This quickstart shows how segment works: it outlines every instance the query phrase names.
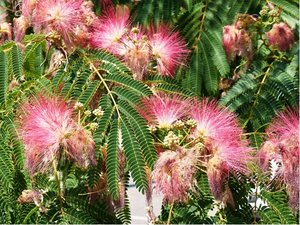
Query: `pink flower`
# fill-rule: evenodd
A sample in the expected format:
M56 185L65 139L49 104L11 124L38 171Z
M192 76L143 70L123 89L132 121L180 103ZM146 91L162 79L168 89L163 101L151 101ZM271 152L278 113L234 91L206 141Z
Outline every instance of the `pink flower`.
M235 48L235 43L236 43L238 38L238 34L239 30L234 26L236 25L228 25L223 27L223 46L226 53L227 57L229 61L234 60L236 55Z
M36 5L36 3L37 1L41 1L42 0L23 0L22 3L21 8L22 16L23 16L27 19L29 20L30 19L34 9Z
M0 44L5 41L7 40L11 40L12 38L12 27L10 23L4 22L5 23L1 23L0 26Z
M147 38L144 34L139 27L134 27L127 35L122 38L122 42L124 46L124 51L119 53L123 55L123 58L126 65L130 68L133 73L134 78L138 80L143 80L144 76L147 72L148 65L150 58L150 48L149 43Z
M37 0L23 0L21 6L21 16L13 19L14 25L13 29L14 31L15 41L19 42L22 41L22 40L25 35L26 31L31 25L32 15L36 5Z
M156 125L160 128L170 128L173 123L177 120L181 119L182 117L186 115L187 109L189 102L178 95L169 96L163 93L159 93L148 98L144 98L142 102L143 102L143 106L139 107L139 111L144 118L149 121L150 125Z
M14 18L13 23L14 21L14 25L13 29L15 38L15 41L19 42L22 41L22 40L25 35L26 31L30 25L29 22L28 18L22 16L18 18Z
M283 23L275 24L273 25L272 29L268 32L266 33L269 43L270 46L274 48L278 48L281 51L287 51L292 48L294 41L294 35L292 30L287 24L282 22Z
M208 180L212 194L214 195L215 199L220 200L222 199L223 193L224 188L223 187L224 181L228 178L229 174L230 173L229 168L225 160L222 160L220 156L216 155L215 155L208 161L207 166L207 172Z
M194 175L196 171L197 157L197 151L190 149L185 149L179 148L174 151L166 151L160 154L155 166L153 173L153 178L155 182L155 187L164 195L164 200L170 203L177 201L181 202L187 200L187 191L191 190L193 186L194 179Z
M245 58L249 60L252 58L253 49L251 37L245 29L239 29L234 25L228 25L223 27L223 45L228 61L230 61L234 60L237 55Z
M84 27L84 17L82 9L83 0L47 0L49 1L41 0L37 1L35 10L33 14L32 22L36 32L44 31L47 33L54 32L62 37L67 46L71 46L76 40L76 28L80 27Z
M283 179L286 184L289 197L289 202L292 209L297 210L299 209L299 144L299 110L298 108L294 110L289 109L283 112L279 113L266 130L267 137L268 137L267 141L263 144L260 150L257 155L261 159L264 155L264 163L260 164L263 169L267 169L263 166L267 163L272 159L274 159L282 163L282 168L278 172L282 175Z
M50 167L52 162L60 157L61 151L64 151L67 157L82 167L86 167L90 163L95 163L94 148L94 142L90 134L89 134L78 125L72 117L72 110L68 108L67 104L62 100L56 97L49 98L43 96L39 96L38 99L34 100L30 103L25 103L22 108L24 112L21 117L20 135L25 144L26 166L32 176L36 171L44 172Z
M119 6L115 9L110 7L101 17L96 25L95 25L92 39L90 44L95 48L100 48L105 49L114 54L120 55L124 55L124 45L121 41L122 38L128 30L130 23L129 19L130 13L128 8Z
M153 57L157 64L157 70L160 75L174 77L177 66L182 64L186 59L189 52L184 41L180 37L178 32L171 32L169 28L165 26L161 26L155 31L150 31L149 39Z
M210 101L207 99L205 99L200 102L195 101L192 105L193 105L192 109L189 111L191 118L195 120L197 125L192 135L195 138L204 138L208 137L214 140L220 140L220 139L229 141L233 143L238 143L240 140L243 132L241 128L239 128L238 123L236 116L225 108L221 108L215 100Z
M224 181L228 177L230 172L240 171L244 173L248 170L246 165L250 158L250 152L251 150L248 146L248 142L242 138L243 130L238 126L238 122L234 114L230 112L227 109L219 107L216 101L211 101L205 99L200 102L195 101L190 111L190 117L196 121L196 126L191 135L192 138L197 139L204 144L204 148L201 151L201 156L203 159L203 163L207 164L207 173L212 192L217 200L221 200L222 195L221 194L223 189L222 185Z

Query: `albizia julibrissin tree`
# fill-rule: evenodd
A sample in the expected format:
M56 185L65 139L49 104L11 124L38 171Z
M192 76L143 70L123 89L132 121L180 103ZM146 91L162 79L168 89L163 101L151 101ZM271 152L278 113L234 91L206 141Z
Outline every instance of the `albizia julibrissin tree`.
M145 215L149 223L240 224L262 223L281 224L296 223L299 216L299 146L298 137L299 123L298 32L299 22L297 1L279 0L264 1L180 0L149 1L73 0L6 0L0 2L0 197L0 223L77 223L86 224L109 223L131 223L128 193L129 180L132 179L137 189L145 195L146 202L137 207L145 207ZM155 215L153 208L153 193L161 194L163 201L160 215Z

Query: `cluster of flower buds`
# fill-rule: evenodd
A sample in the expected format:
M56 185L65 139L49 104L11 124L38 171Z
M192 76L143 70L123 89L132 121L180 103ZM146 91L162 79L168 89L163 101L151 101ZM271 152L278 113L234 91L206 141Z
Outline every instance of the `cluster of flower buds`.
M110 8L100 17L99 22L95 24L91 43L94 48L99 49L105 49L123 60L132 71L136 79L142 80L148 71L157 71L160 75L174 77L177 66L184 62L189 52L183 40L179 36L178 32L173 32L166 26L160 26L156 28L151 28L146 31L141 26L131 27L130 14L128 7L119 7L114 8Z
M243 130L238 126L238 122L234 114L219 106L217 102L206 99L200 101L196 99L187 99L177 95L163 94L159 92L155 95L143 99L142 104L138 110L147 121L149 125L157 127L155 132L163 141L158 150L160 155L153 173L157 188L163 193L165 198L168 202L177 201L184 201L187 190L191 190L193 183L192 175L199 166L207 172L209 183L213 194L217 200L224 200L225 193L224 183L231 173L238 171L242 173L247 173L247 162L251 159L250 155L251 149L248 142L242 138ZM178 169L179 165L184 164L187 160L191 167ZM184 174L189 174L190 179L184 179ZM164 138L160 137L164 134Z
M299 135L299 108L293 110L289 109L283 112L279 113L269 126L266 131L267 136L267 140L263 144L260 150L257 155L258 159L258 163L264 171L268 171L270 161L274 160L282 165L277 172L278 177L283 177L283 180L286 184L289 197L289 203L292 209L296 211L299 210Z

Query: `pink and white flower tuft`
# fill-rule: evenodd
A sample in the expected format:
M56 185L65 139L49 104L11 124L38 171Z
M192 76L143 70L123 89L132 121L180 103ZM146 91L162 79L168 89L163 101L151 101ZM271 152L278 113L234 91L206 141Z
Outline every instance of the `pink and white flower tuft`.
M184 99L178 95L169 96L163 93L159 93L148 98L143 98L143 106L139 110L142 116L147 120L148 120L151 125L155 125L161 128L170 128L175 121L180 119L185 116L187 112L187 108L189 105L189 101Z
M268 164L271 159L281 162L281 168L278 173L282 176L284 181L287 186L287 190L289 195L289 203L292 209L297 210L299 209L299 141L299 110L298 108L294 110L289 109L285 111L278 114L276 118L272 121L271 125L267 128L266 133L268 138L262 146L260 150L257 155L259 160L259 165L266 171Z
M33 26L36 32L44 31L47 33L54 32L62 37L67 46L71 46L76 40L76 30L78 30L78 27L85 27L84 20L85 20L84 15L82 9L83 0L38 0L33 15L32 20Z
M64 151L67 157L72 160L81 167L85 167L90 163L95 164L94 142L90 134L86 132L83 128L78 125L72 117L72 111L63 100L56 97L49 98L49 97L40 96L30 103L25 103L22 108L23 110L21 117L20 135L25 144L26 166L31 175L39 171L44 172L50 167L53 160L58 160L62 151Z
M181 202L187 200L187 191L192 189L194 180L194 174L196 173L197 155L197 151L190 149L186 149L180 148L175 151L166 151L160 154L155 166L153 173L153 180L154 178L156 188L163 194L164 200L170 203L177 201Z
M108 8L104 15L100 17L99 21L94 27L93 38L92 36L91 45L95 48L100 48L105 49L114 54L120 55L124 55L124 45L121 40L129 28L130 22L129 18L130 16L129 8L125 7L118 6L115 10L113 7Z
M236 55L236 49L235 45L238 39L238 34L239 30L234 26L236 25L227 25L223 27L223 46L226 53L227 57L229 61L234 60Z
M169 28L165 26L161 26L155 31L151 31L149 36L149 40L152 51L153 57L157 64L157 69L160 75L174 77L177 66L183 63L186 59L189 52L184 41L179 37L179 32L171 32Z
M125 64L130 68L133 73L134 78L137 80L143 80L144 76L147 72L149 62L150 58L150 48L147 37L144 34L140 27L134 27L127 34L122 40L122 41L124 45L124 52L122 53L124 58Z
M235 115L231 112L224 108L221 108L215 100L210 101L207 99L205 99L200 102L195 102L191 110L190 109L190 114L191 118L195 120L197 125L192 135L194 138L201 137L205 139L207 137L211 138L214 140L231 140L232 144L239 142L241 138L242 133L243 133L242 129L238 127L238 122Z
M248 146L248 142L242 139L243 130L238 126L238 122L234 114L230 112L227 109L219 107L216 101L211 101L205 99L200 102L195 102L193 107L190 111L190 117L196 121L196 126L191 135L192 138L200 140L204 145L204 151L202 151L202 157L207 165L207 173L211 189L216 199L221 200L222 186L224 180L228 177L230 172L240 171L241 172L247 172L246 165L250 158L250 152L251 150Z

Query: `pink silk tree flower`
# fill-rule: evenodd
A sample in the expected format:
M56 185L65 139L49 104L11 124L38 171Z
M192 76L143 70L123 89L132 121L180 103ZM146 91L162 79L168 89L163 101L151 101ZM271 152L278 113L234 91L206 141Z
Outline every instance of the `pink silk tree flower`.
M299 143L299 108L293 109L288 109L278 114L273 120L270 125L266 130L267 138L257 155L259 157L265 153L265 161L269 162L272 158L282 163L281 167L278 173L280 174L284 181L287 187L287 191L289 196L289 203L292 209L296 211L299 209ZM270 147L269 143L273 143ZM261 168L265 169L264 167Z
M211 189L213 194L218 201L222 199L223 182L228 178L230 172L234 173L238 171L243 173L247 172L247 162L251 159L250 155L251 149L248 145L248 142L242 138L243 130L238 125L238 121L234 114L225 108L221 108L216 101L205 99L201 101L194 100L193 106L189 112L191 118L196 122L196 126L191 134L191 138L198 140L203 144L203 149L200 150L201 154L202 162L207 165L207 173Z
M94 48L105 49L113 54L120 55L124 55L124 45L121 40L128 30L129 29L130 21L129 19L130 15L129 8L119 6L115 9L111 7L107 9L105 13L101 16L98 23L95 23L94 27L93 36L91 40L91 46Z
M19 42L22 41L22 40L25 35L27 29L29 28L30 24L28 18L22 16L18 18L14 18L13 21L14 25L13 28L15 39L15 41Z
M293 31L287 24L282 22L283 23L275 24L273 25L272 29L268 32L266 33L266 37L267 35L269 45L274 48L278 48L281 51L287 51L291 49L293 45L294 41L294 36Z
M73 161L81 167L85 167L89 164L95 164L94 142L90 134L89 134L78 125L72 117L72 111L63 100L56 97L45 97L41 95L36 99L32 100L31 102L25 103L22 107L23 112L20 119L20 136L24 143L25 147L26 167L31 175L33 175L37 172L44 172L50 168L53 161L57 161L62 151L66 154L67 158Z
M238 34L239 30L234 26L236 25L227 25L223 27L223 45L228 61L230 61L234 60L236 56L236 51L235 53L236 48L235 45L238 39Z
M221 159L218 155L215 155L208 161L207 166L207 173L209 185L212 193L215 198L215 199L220 201L222 199L223 191L224 190L223 185L225 181L228 177L230 172L228 167L225 161Z
M24 17L28 19L30 19L34 9L36 5L36 2L40 0L22 0L21 8L21 12Z
M122 42L124 46L124 53L120 52L123 56L124 61L126 65L130 68L133 73L133 75L134 79L139 80L143 80L145 75L147 72L149 62L150 58L150 48L148 40L146 36L143 32L140 27L135 27L122 38Z
M174 151L169 150L161 153L157 161L152 175L155 182L156 189L162 193L165 201L169 203L178 202L184 202L187 198L187 191L192 190L194 183L194 175L196 172L197 156L197 152L192 149L187 149L179 148Z
M205 139L207 137L211 138L215 140L223 140L227 142L227 144L229 140L232 144L236 144L238 145L241 139L243 132L241 128L239 128L238 123L236 116L225 108L220 107L215 100L210 101L207 99L200 101L201 102L196 101L192 104L193 106L191 110L189 111L190 117L196 121L196 127L191 135L195 138L201 138Z
M12 27L10 23L4 22L5 23L1 23L0 26L0 44L5 41L7 40L11 40L12 38Z
M22 41L22 40L25 35L26 31L31 25L31 23L33 11L35 8L37 0L23 0L21 4L21 16L17 18L14 18L13 22L14 24L13 28L15 39L15 41L19 42Z
M225 140L215 140L212 145L212 149L208 149L204 156L202 152L202 157L206 158L206 162L204 162L207 166L207 174L211 190L216 200L222 200L223 194L223 189L224 191L223 185L224 181L229 177L230 173L234 174L237 172L243 173L247 173L248 169L247 168L247 163L252 159L250 153L252 149L247 146L246 142L241 142L240 146L233 146L230 140L227 144Z
M177 66L182 65L185 61L189 52L184 41L180 37L178 32L173 32L166 26L161 26L155 30L153 29L149 33L149 40L150 46L152 50L152 57L156 62L157 66L157 70L160 75L165 76L174 77L176 70Z
M83 3L83 0L38 0L33 14L32 21L33 26L36 32L44 31L45 33L49 33L54 32L61 36L67 46L71 46L75 42L76 36L75 32L77 27L84 27L84 16L81 7Z
M240 29L235 25L228 25L223 27L223 37L222 39L223 43L223 47L225 51L228 61L232 61L235 60L236 56L240 56L246 59L251 60L253 55L253 46L251 38L248 32L244 29Z
M170 128L175 121L180 119L186 115L189 105L189 101L184 99L178 95L174 95L170 96L164 93L160 92L148 98L144 98L142 101L142 106L138 109L141 115L148 121L150 125L154 125L160 128Z

